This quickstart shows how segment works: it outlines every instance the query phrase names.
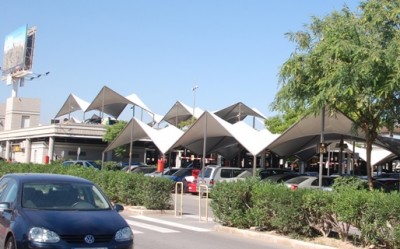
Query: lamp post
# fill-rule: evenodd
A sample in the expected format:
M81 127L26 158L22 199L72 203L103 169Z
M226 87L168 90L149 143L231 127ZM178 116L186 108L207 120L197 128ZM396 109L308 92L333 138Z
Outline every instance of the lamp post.
M134 119L133 121L135 114L135 105L134 105L131 107L132 111L132 117L131 122L132 122L131 126L130 135L130 139L129 156L129 160L128 165L131 166L132 161L132 157L133 141L133 134L134 126L133 128L134 124L133 126Z
M196 90L199 88L198 85L196 85L192 87L193 95L193 118L195 118L195 111L196 95Z

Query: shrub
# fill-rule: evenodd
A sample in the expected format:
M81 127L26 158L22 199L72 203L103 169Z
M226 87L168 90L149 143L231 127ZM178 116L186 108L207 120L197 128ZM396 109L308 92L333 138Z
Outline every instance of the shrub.
M127 173L119 171L103 170L99 170L92 168L72 165L67 167L59 164L42 165L40 164L25 164L15 163L11 164L4 162L0 162L0 176L7 173L22 173L26 172L33 173L54 173L78 176L92 181L100 187L108 196L112 202L118 202L126 205L143 206L149 209L156 209L160 208L165 209L170 207L171 189L171 180L160 178L153 178L147 177L142 174Z
M211 206L213 210L214 216L224 225L229 226L233 226L241 228L248 228L254 224L254 221L252 217L252 211L253 207L252 198L252 188L256 181L250 178L243 181L233 182L220 182L215 185L212 191L212 197Z
M260 181L259 183L254 185L252 193L253 199L253 206L254 204L253 214L255 222L254 225L258 227L263 230L271 230L275 228L271 223L272 218L276 217L277 215L276 207L275 202L280 202L279 196L279 192L283 191L287 191L287 187L283 185L279 184L272 183L268 181Z
M333 194L332 192L316 190L311 190L306 192L305 192L302 199L303 203L302 207L305 215L305 219L310 227L325 237L328 237L331 233L336 223L335 213L333 206Z

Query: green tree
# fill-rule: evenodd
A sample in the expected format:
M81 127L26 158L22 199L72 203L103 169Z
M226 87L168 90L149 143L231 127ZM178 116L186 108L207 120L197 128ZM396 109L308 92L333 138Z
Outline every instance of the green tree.
M115 124L106 126L106 131L103 137L103 141L110 143L111 142L122 132L125 127L126 127L127 123L126 121L117 121ZM114 150L116 156L120 157L126 155L128 150L127 145L123 145L118 147Z
M186 128L188 128L192 126L192 125L198 120L194 117L191 118L184 121L182 121L178 124L178 128L184 130Z
M304 113L304 110L300 111L290 109L292 110L287 110L280 115L276 115L265 120L265 125L266 127L271 133L276 134L280 134L287 130L288 128L298 121L303 117L302 113Z
M385 127L392 131L397 123L399 115L400 63L399 51L400 37L399 31L400 23L400 2L396 0L371 0L361 2L357 12L351 12L346 6L340 11L335 11L322 18L313 17L311 24L305 26L305 30L286 34L288 38L296 44L296 49L282 67L279 74L281 87L271 105L273 110L283 111L288 110L301 110L305 108L307 114L318 114L324 105L328 111L340 110L355 121L355 128L361 128L365 134L365 139L367 150L367 171L370 187L372 190L371 166L371 156L372 144L376 139L381 128Z

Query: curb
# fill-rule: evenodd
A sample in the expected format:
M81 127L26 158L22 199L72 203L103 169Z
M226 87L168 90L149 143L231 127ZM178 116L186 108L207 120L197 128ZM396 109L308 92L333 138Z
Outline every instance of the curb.
M173 214L175 213L174 210L149 210L144 207L140 206L128 206L130 207L125 207L124 210L125 212L129 212L130 214L139 215L144 215L149 214L147 215L154 214Z
M219 225L215 225L215 230L219 232L229 233L230 234L239 235L246 238L262 240L268 242L276 244L288 246L292 248L299 249L338 249L334 247L323 245L292 239L282 236L270 234L265 232L260 232L248 230L240 229Z

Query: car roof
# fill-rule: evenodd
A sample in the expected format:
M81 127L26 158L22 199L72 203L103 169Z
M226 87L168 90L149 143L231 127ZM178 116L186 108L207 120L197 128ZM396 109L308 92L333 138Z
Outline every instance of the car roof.
M3 175L3 177L7 177L15 179L23 183L26 182L41 181L45 182L49 181L62 182L73 182L88 183L92 183L92 182L86 179L79 177L75 176L58 174L40 173L11 173Z

